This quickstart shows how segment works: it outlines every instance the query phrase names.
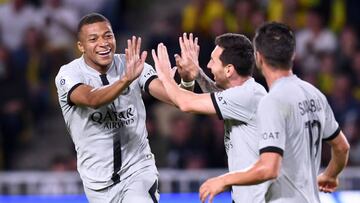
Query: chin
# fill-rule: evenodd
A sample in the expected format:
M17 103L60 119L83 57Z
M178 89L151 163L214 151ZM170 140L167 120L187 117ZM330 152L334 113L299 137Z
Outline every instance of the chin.
M102 66L107 66L111 64L113 60L113 57L108 58L110 59L101 59L97 62Z

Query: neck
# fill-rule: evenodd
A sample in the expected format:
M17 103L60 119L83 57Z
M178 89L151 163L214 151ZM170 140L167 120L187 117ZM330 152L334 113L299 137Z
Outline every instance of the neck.
M293 75L292 68L288 69L290 70L276 69L266 64L265 63L262 71L267 83L268 87L271 88L275 81L281 78Z
M111 65L111 63L105 66L99 65L101 64L96 64L94 63L86 57L84 57L84 60L87 65L91 68L96 70L97 71L101 74L105 74Z
M243 84L249 79L252 77L250 76L240 76L238 77L233 79L229 81L228 86L229 87L225 87L227 88L225 89L237 86L241 86Z

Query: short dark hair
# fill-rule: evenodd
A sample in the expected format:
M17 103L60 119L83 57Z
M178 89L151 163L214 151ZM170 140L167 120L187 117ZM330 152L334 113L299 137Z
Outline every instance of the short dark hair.
M294 35L291 29L287 25L279 23L273 22L269 22L271 23L266 23L261 26L257 29L256 34L254 38L254 42L255 50L259 52L260 54L264 56L265 61L270 65L275 68L288 70L292 68L293 62L293 57L295 50L296 43Z
M77 31L77 36L79 40L79 35L83 26L86 25L95 23L100 22L108 22L110 25L110 21L104 16L98 13L91 13L84 16L83 16L78 24Z
M252 75L254 63L254 53L251 41L245 36L240 34L230 33L226 33L215 38L215 44L224 49L220 56L220 59L223 65L233 64L237 73L242 76L247 76Z

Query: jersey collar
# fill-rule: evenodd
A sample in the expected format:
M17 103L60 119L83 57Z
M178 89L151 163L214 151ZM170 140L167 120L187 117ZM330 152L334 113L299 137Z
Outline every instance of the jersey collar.
M291 74L293 75L285 76L280 78L275 81L274 82L270 89L270 90L277 86L285 81L289 81L298 79L297 75L295 74Z
M101 75L102 74L95 69L91 67L87 64L86 63L84 59L84 57L82 54L81 59L81 63L83 63L83 66L82 66L84 71L92 75L97 76ZM109 69L107 70L106 74L110 74L115 68L114 67L116 66L115 61L115 55L114 58L111 64Z

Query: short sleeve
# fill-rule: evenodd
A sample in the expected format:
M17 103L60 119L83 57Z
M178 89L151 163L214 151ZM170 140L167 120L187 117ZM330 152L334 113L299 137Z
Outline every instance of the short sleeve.
M332 110L330 106L326 100L325 111L325 122L323 138L321 139L324 139L326 141L334 139L339 133L340 132L340 128L338 123L335 118Z
M84 83L83 78L79 72L75 71L74 71L68 67L62 67L59 72L55 79L55 83L57 88L58 94L60 101L65 100L64 102L68 103L69 105L73 105L73 104L70 99L71 92L77 87L82 84Z
M234 119L242 121L246 123L251 119L256 110L256 107L252 107L251 100L252 96L249 91L246 90L246 88L237 87L231 88L223 91L211 93L211 98L217 113L218 117L221 119Z
M260 138L259 145L260 154L267 152L274 152L282 155L285 149L286 135L285 128L286 130L286 106L284 106L276 100L269 97L265 97L260 103L258 107L257 115L258 123L258 129Z
M149 91L148 87L150 83L153 79L157 78L157 76L156 72L152 66L146 63L145 62L143 70L140 76L138 81L140 86L143 90L144 91L149 92Z

